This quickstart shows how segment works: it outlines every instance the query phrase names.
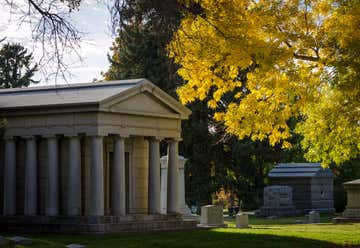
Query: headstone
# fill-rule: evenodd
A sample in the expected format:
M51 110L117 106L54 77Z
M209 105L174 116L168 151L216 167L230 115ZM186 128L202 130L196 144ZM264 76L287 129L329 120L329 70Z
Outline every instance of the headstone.
M236 215L236 227L239 228L248 228L249 221L248 219L248 215L244 213L239 213L237 214Z
M292 188L288 186L269 186L264 188L264 205L260 210L258 214L261 216L288 216L296 214L296 209L292 201Z
M70 244L65 246L67 247L65 248L85 248L85 246L84 245L76 244Z
M13 237L9 240L15 245L29 246L32 245L33 242L29 239L24 237L18 236L14 236L16 237Z
M224 226L223 211L223 210L222 206L212 205L202 206L201 211L200 226Z
M343 185L346 191L347 197L347 203L345 211L344 211L340 217L337 217L332 220L336 223L341 222L360 222L360 179L343 183Z
M2 236L0 236L0 247L5 246L6 242L7 243L6 239Z
M309 223L320 223L320 216L319 212L315 211L310 211L309 214Z

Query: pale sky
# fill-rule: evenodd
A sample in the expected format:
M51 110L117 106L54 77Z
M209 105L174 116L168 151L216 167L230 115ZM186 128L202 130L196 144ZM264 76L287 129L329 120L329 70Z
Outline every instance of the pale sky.
M69 71L73 76L67 78L68 83L74 83L91 82L94 78L101 79L101 71L105 71L109 65L107 58L108 52L113 40L110 29L110 16L107 7L107 1L83 0L79 11L75 11L71 16L72 21L77 28L83 32L80 53L83 60L82 62L69 56L65 59L71 63ZM16 20L17 16L10 13L8 8L4 5L0 5L0 37L6 37L6 42L19 42L34 54L35 60L40 59L40 49L34 46L31 37L31 30L26 23L18 26ZM55 84L54 78L48 82L44 82L46 76L39 72L36 75L36 79L40 79L42 85L50 85ZM56 84L67 83L63 79L59 78ZM17 2L24 2L19 0Z

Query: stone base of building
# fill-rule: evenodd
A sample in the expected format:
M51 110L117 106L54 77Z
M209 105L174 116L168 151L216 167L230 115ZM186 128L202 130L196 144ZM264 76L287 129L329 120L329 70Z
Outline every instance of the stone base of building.
M284 206L282 207L276 208L272 208L264 207L260 208L256 213L257 216L265 217L272 216L292 216L300 214L301 213L297 210L296 210L295 206Z
M105 234L131 232L145 232L160 231L183 230L196 229L198 222L195 220L184 219L179 215L129 215L125 216L112 216L90 217L81 216L79 217L59 217L37 216L0 216L0 232L29 233L50 233L73 234Z
M316 211L323 214L330 214L335 213L335 209L333 208L313 208L309 209L306 209L302 210L302 213L307 214L312 211Z

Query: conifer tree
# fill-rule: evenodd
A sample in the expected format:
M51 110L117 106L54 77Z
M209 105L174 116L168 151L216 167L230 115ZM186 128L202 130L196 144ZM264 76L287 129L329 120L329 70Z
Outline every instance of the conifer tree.
M37 70L37 64L32 65L32 53L28 53L27 49L25 49L22 45L18 44L13 44L7 43L1 48L0 53L0 88L16 88L27 87L32 83L36 83L40 82L32 79L32 78Z

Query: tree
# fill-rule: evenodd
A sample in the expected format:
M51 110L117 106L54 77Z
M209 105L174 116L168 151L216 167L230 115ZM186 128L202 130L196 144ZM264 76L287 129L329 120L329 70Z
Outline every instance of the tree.
M36 83L40 82L32 79L32 78L37 70L37 64L31 65L32 61L32 53L28 53L27 49L19 44L13 44L7 43L1 48L0 53L0 88L12 88L27 87L31 83Z
M263 140L268 139L271 145L281 144L285 148L290 146L289 140L291 133L288 123L291 118L299 118L303 120L297 125L296 131L303 136L302 146L307 151L306 158L313 161L322 161L325 166L332 162L339 163L360 156L360 65L359 61L360 49L360 3L356 0L338 1L334 0L302 1L285 0L277 1L244 1L240 0L206 1L194 0L202 7L202 13L197 15L191 13L187 14L169 46L170 54L180 66L178 73L187 83L177 91L182 103L190 103L198 99L202 100L211 95L207 105L218 111L213 118L224 123L227 132L236 135L240 140L249 137L253 140ZM238 91L234 99L224 106L223 97L229 92ZM239 72L250 68L245 81L239 78ZM246 90L238 90L245 86Z

